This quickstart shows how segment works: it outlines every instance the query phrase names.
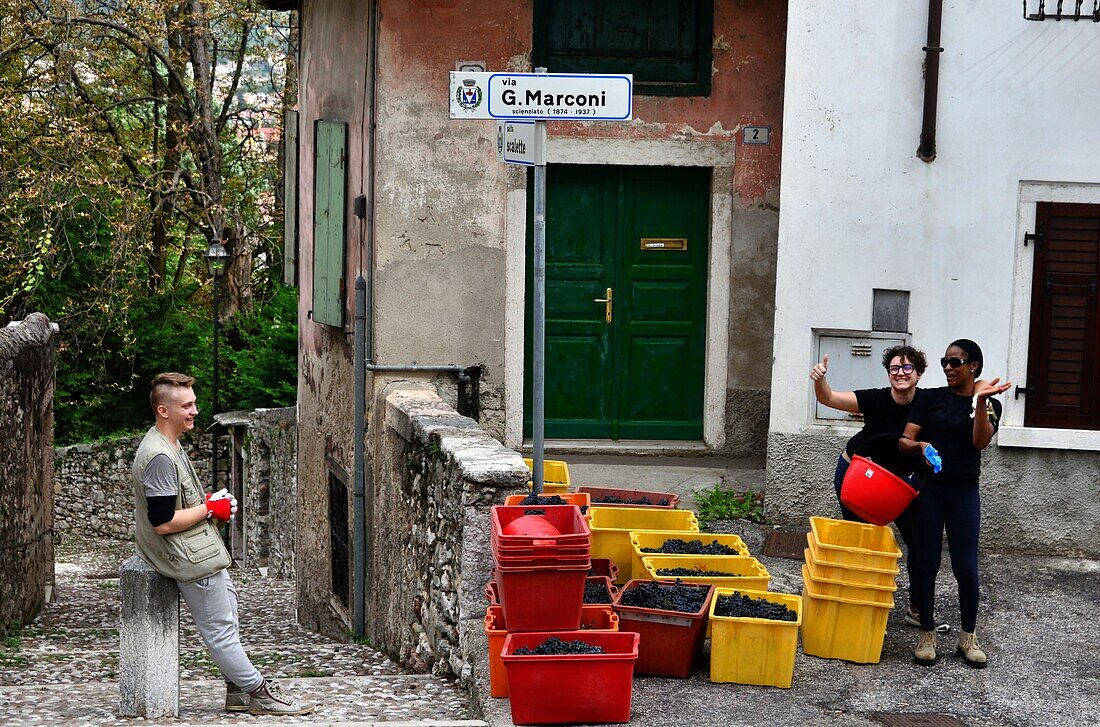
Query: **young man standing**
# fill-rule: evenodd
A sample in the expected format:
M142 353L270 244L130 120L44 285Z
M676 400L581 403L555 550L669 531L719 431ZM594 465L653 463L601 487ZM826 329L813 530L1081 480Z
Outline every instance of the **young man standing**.
M228 521L236 510L236 501L224 490L214 494L205 494L190 460L179 444L179 436L193 429L197 408L193 388L194 378L180 373L161 373L153 379L150 400L156 422L140 443L132 468L137 554L159 573L176 581L202 638L226 681L226 711L245 712L255 715L301 715L314 709L282 693L278 685L266 680L248 659L240 642L236 590L226 570L232 561L210 518Z

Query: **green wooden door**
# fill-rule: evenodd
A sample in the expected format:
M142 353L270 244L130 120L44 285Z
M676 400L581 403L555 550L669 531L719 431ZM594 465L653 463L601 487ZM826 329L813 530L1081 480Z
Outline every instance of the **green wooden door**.
M709 168L556 165L548 168L547 203L546 437L550 438L641 439L701 439L709 214ZM525 408L525 434L530 435L532 228L528 226ZM611 322L606 321L607 305L596 302L611 289Z

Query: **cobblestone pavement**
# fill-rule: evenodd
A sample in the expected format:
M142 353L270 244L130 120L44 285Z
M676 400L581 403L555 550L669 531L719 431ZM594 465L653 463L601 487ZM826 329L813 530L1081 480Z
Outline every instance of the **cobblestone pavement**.
M132 552L132 544L113 541L69 539L57 549L55 598L32 624L0 643L0 722L4 727L22 725L97 725L134 724L134 720L116 718L118 691L119 566ZM230 571L239 591L242 640L253 662L267 676L282 681L292 693L319 706L313 715L277 718L275 723L390 723L483 725L466 719L465 695L456 684L439 677L406 673L384 654L366 645L342 642L300 629L295 622L294 583L264 578L257 570ZM186 609L182 606L180 647L181 721L199 724L264 724L271 720L221 711L225 690ZM168 724L182 724L176 720L163 720Z

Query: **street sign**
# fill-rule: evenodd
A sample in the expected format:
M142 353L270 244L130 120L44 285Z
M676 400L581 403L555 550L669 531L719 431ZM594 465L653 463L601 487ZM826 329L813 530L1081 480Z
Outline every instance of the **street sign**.
M450 72L450 117L460 119L602 120L626 121L632 119L632 74L547 74Z
M537 133L536 121L512 120L497 122L497 161L526 166L545 165L545 152L542 140L543 136Z

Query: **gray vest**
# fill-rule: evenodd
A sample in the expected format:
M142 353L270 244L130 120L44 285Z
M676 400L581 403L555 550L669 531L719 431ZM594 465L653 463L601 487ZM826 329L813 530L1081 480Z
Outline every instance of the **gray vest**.
M210 520L204 520L184 531L163 536L156 533L148 519L147 501L142 480L145 468L157 454L167 454L175 465L179 486L175 505L176 509L190 508L205 503L205 494L197 476L185 452L174 447L154 425L146 434L138 448L132 468L132 477L135 517L136 553L158 572L179 582L188 583L213 575L231 564L231 559L216 529Z

